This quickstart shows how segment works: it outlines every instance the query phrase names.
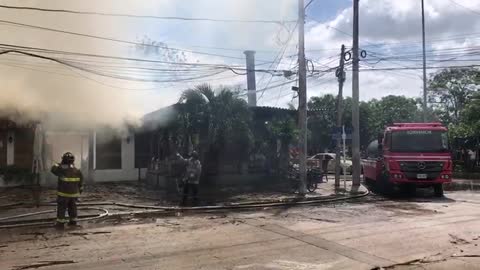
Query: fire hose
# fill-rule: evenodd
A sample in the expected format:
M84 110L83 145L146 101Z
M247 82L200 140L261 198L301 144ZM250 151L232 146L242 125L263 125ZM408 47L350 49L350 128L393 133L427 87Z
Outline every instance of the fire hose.
M310 198L297 200L293 199L285 200L279 200L264 202L251 202L232 204L217 205L190 207L164 206L158 206L142 205L114 202L93 202L79 203L79 210L92 210L103 211L103 213L98 215L92 215L80 216L78 221L82 221L93 220L107 217L138 214L150 214L154 213L169 214L186 211L193 212L205 212L238 209L250 209L274 207L292 206L299 205L309 205L342 201L357 199L367 196L371 193L367 190L366 192L346 197L316 198ZM9 220L51 213L55 213L55 210L40 211L42 212L29 213L0 218L0 229L21 227L43 225L51 224L54 218L44 219L36 219L17 221L7 221ZM96 208L91 206L118 206L128 208L145 209L141 211L133 211L114 213L110 213L107 209L101 208ZM53 203L44 203L40 206L57 206Z
M47 210L45 211L35 212L31 213L23 214L1 218L0 219L0 229L16 228L20 227L35 226L47 225L52 224L55 218L49 218L35 219L16 221L4 221L7 220L16 219L33 216L42 215L56 212L56 210ZM77 221L85 221L102 218L108 216L110 212L106 209L102 208L80 207L79 210L95 210L103 212L103 213L95 215L84 215L79 217Z

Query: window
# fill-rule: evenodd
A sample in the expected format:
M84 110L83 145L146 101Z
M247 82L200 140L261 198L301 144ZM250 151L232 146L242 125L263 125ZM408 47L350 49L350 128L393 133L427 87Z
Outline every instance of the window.
M7 132L5 131L0 130L0 168L6 166L7 164Z
M14 163L17 167L22 168L29 169L32 167L33 157L34 129L27 129L22 128L22 129L15 129L14 150Z
M147 132L143 132L145 133L136 133L135 136L135 168L145 168L149 167L150 161L152 157L151 140L151 133Z
M391 152L444 152L448 151L448 138L447 133L443 131L421 130L408 130L406 131L397 131L392 133L391 148Z
M97 134L96 139L96 170L117 169L122 169L122 159L121 154L122 146L121 148L122 141L120 137L114 135L108 134Z

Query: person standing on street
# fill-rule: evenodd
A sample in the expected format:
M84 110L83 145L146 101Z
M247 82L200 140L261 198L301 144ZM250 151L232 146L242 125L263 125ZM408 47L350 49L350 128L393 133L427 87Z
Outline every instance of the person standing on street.
M198 153L194 151L191 154L189 159L185 159L179 154L176 155L186 163L186 172L183 181L184 181L183 190L183 196L181 204L182 206L186 205L189 195L189 193L192 193L195 206L198 202L198 197L199 185L202 168L201 162L200 162Z
M83 190L83 176L80 170L74 166L75 157L72 153L68 152L62 156L62 160L60 164L56 164L51 168L51 172L58 177L57 194L57 216L56 227L60 229L64 228L65 223L67 223L71 226L77 226L77 200ZM65 219L65 212L68 211L69 220Z
M476 152L471 149L468 149L467 153L468 157L468 162L469 166L468 166L471 171L474 171L476 166Z

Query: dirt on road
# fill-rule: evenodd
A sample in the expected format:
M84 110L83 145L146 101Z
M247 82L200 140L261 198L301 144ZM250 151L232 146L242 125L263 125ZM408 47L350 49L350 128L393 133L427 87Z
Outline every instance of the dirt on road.
M130 221L121 220L117 222L110 220L83 224L82 228L68 229L60 233L51 228L29 228L5 230L0 230L0 269L203 269L480 269L480 210L480 194L465 192L447 193L447 198L439 199L426 195L415 198L402 198L394 199L373 195L361 201L301 207L269 208L255 211L213 213L167 217L135 217Z

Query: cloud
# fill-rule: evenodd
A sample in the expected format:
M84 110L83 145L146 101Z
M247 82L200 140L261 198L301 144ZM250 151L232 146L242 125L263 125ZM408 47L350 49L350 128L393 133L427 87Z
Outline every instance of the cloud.
M360 5L360 39L361 49L367 50L369 56L360 63L364 68L388 68L421 67L421 10L420 1L413 0L391 1L361 0ZM473 62L461 62L465 57L458 57L463 52L480 44L480 21L477 14L460 7L447 0L426 1L426 24L428 59L428 66L460 65ZM348 7L330 20L319 22L311 20L307 25L307 49L311 50L308 56L321 64L337 65L337 61L332 61L332 56L339 53L341 43L351 48L352 40L352 8ZM377 98L391 94L419 97L422 91L422 69L416 70L372 71L360 72L360 99L365 100ZM309 94L314 95L338 92L338 83L325 81L320 85L310 82ZM480 10L480 1L459 1L462 5L475 10ZM440 62L435 60L446 59L445 54L454 52L460 61L450 61ZM351 94L351 73L347 73L347 79L344 90L346 96ZM400 56L408 54L412 56L391 60L379 61L379 55L390 57ZM436 71L428 69L429 73Z

